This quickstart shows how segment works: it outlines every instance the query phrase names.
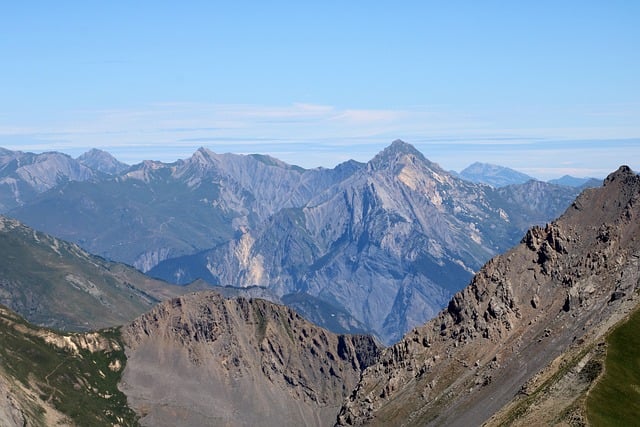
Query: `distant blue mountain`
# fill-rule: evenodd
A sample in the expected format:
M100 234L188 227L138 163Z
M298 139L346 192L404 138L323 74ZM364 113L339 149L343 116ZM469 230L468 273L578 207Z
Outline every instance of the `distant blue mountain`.
M583 178L574 177L569 175L565 175L560 178L547 181L553 184L574 187L581 187L585 188L590 187L597 187L602 184L602 180L587 177Z
M509 168L501 166L485 163L475 162L463 170L459 174L460 178L475 183L480 183L487 184L493 187L502 187L513 184L521 184L533 179L533 177Z

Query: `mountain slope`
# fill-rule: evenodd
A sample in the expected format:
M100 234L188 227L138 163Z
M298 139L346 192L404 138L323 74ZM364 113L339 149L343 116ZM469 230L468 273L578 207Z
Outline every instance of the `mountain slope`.
M582 178L574 177L569 175L565 175L559 178L547 181L552 184L576 187L588 188L584 186L591 186L595 182L600 182L594 178Z
M9 307L36 324L70 330L85 330L117 325L130 320L147 310L161 299L176 295L184 290L147 277L135 270L88 254L76 245L65 242L29 228L15 220L0 216L0 303Z
M526 382L535 390L537 384L534 375L565 352L573 344L590 343L589 352L612 326L638 304L637 293L640 281L640 178L627 167L622 167L607 178L602 188L586 190L560 218L544 228L534 227L527 234L520 245L487 263L464 290L456 294L445 309L428 323L411 331L397 344L384 350L379 363L366 370L355 392L345 403L339 416L340 425L385 424L427 425L469 425L481 422L512 400ZM578 372L588 376L591 364L574 362ZM516 419L526 412L516 411L510 419Z
M261 300L240 298L225 299L212 291L186 295L163 303L137 319L123 330L126 345L127 363L121 387L138 413L142 415L141 424L158 426L191 425L327 425L334 420L341 401L351 392L364 368L375 362L379 349L371 337L336 335L310 324L290 309Z

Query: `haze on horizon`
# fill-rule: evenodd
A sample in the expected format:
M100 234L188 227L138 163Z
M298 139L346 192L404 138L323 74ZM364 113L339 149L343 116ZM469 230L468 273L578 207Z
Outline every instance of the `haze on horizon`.
M95 146L130 164L149 159L169 162L190 156L201 145L216 152L263 153L302 167L333 166L350 158L365 162L395 139L404 139L446 169L460 170L475 161L504 165L545 180L565 175L602 177L625 163L637 170L640 153L640 32L640 2L548 1L507 4L496 2L459 2L455 5L438 2L324 2L312 5L295 2L192 2L185 4L116 1L101 5L74 1L57 4L8 3L2 8L0 48L0 147L25 151L61 151L76 156Z

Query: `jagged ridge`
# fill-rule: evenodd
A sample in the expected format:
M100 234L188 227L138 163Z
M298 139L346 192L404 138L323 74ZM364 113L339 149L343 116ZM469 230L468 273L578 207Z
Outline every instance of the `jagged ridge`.
M375 424L440 425L471 425L484 420L513 398L522 384L574 343L600 338L613 323L638 302L636 292L640 286L640 178L625 166L609 176L601 189L586 190L559 219L543 228L535 227L528 232L520 245L487 263L464 290L456 294L445 309L433 320L409 333L397 344L385 350L379 363L367 369L355 392L344 405L338 419L341 425Z

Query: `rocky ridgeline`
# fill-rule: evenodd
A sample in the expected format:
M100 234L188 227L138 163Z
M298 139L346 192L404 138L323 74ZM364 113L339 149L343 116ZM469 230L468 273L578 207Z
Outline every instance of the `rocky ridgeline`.
M379 362L366 370L353 395L345 403L337 420L340 425L382 424L433 425L468 425L481 423L512 399L525 382L573 344L602 336L625 309L635 306L640 285L640 228L638 220L640 213L640 178L627 167L622 167L605 180L604 187L585 191L561 218L545 227L532 227L519 246L487 263L466 288L455 295L444 310L433 320L409 333L397 344L384 350Z
M127 343L128 362L124 375L123 388L134 408L143 415L142 423L150 425L229 425L327 425L333 421L341 403L356 385L362 371L377 360L379 347L371 337L363 336L335 335L306 321L292 310L263 300L241 298L225 299L212 291L183 296L161 304L126 327L123 334Z

